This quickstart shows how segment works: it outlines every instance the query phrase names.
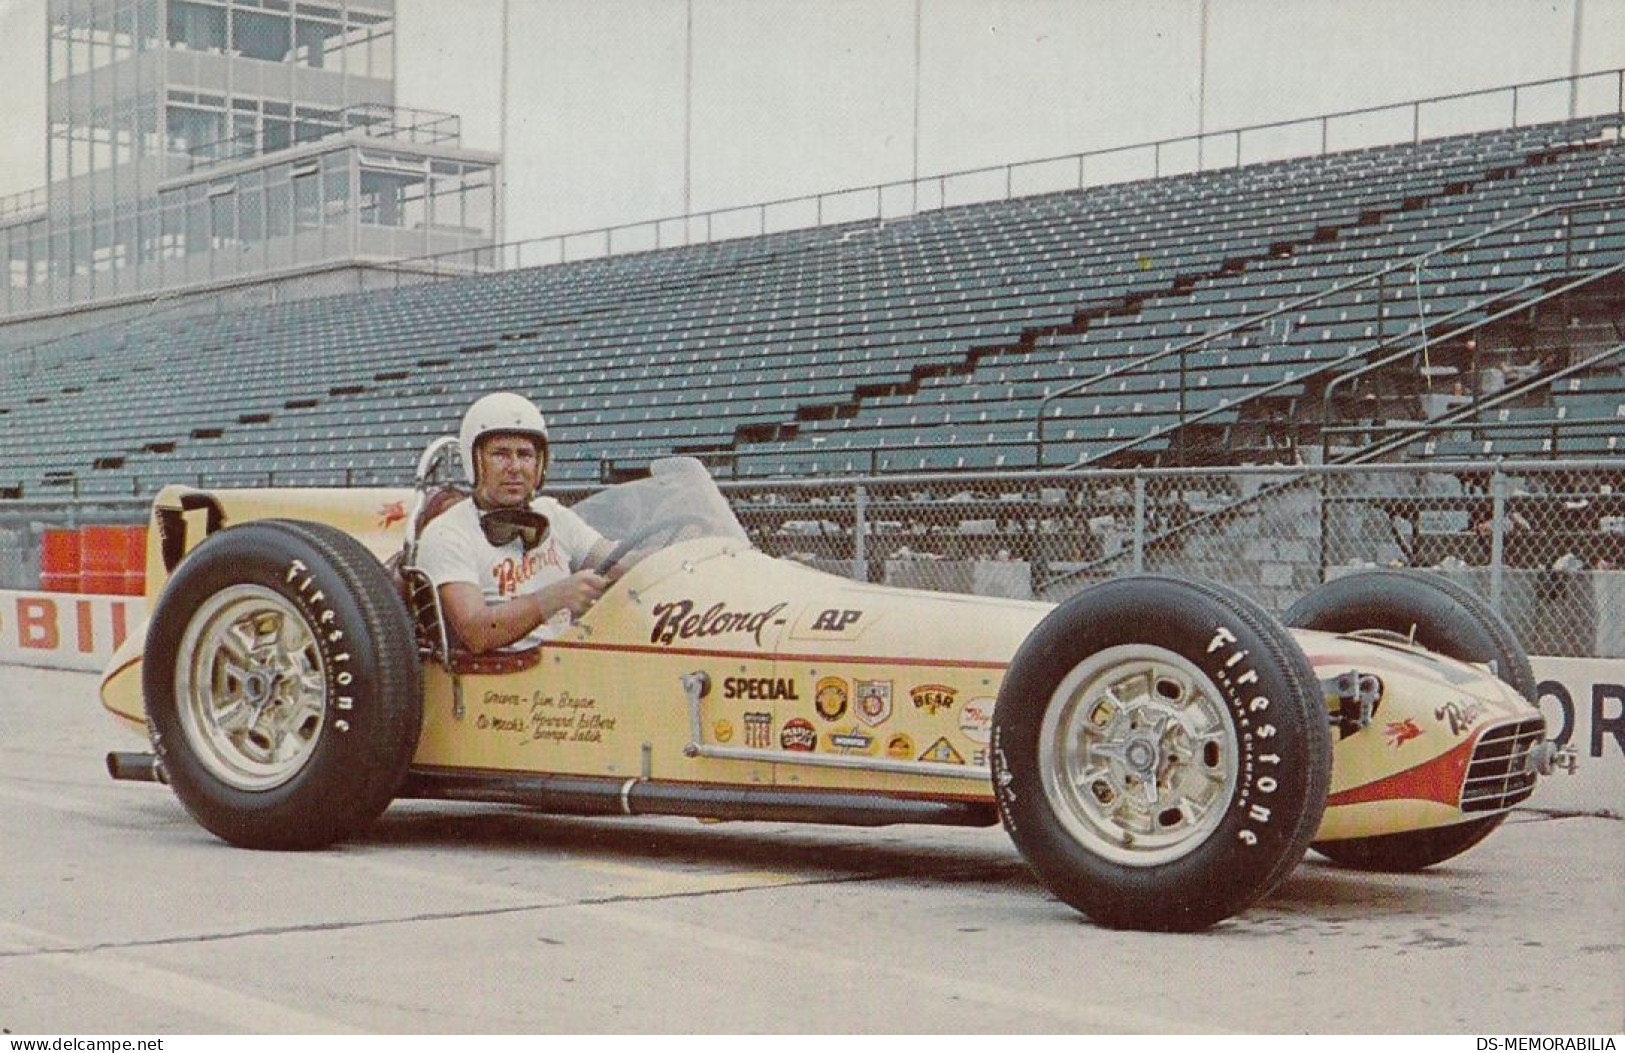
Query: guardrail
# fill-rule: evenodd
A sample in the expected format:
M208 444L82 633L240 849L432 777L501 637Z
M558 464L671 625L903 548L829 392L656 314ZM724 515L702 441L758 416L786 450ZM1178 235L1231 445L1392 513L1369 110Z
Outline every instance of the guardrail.
M594 228L396 261L397 283L439 276L450 278L768 234L779 231L904 217L942 208L1180 174L1200 172L1458 134L1512 128L1582 116L1625 113L1625 67L1296 118L922 176ZM1472 101L1492 103L1500 117L1431 128L1428 119ZM1293 148L1269 150L1268 145L1292 131L1308 137ZM1402 117L1397 132L1368 132L1384 115ZM1230 146L1228 159L1213 160L1213 148ZM1599 98L1582 106L1580 96L1589 92Z

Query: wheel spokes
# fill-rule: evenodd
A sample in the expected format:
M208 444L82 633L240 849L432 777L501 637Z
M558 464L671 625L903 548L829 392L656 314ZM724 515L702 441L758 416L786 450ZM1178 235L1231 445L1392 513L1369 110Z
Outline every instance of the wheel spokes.
M193 656L177 689L181 693L183 726L203 762L216 777L241 790L269 789L293 777L308 760L320 734L328 696L325 670L311 627L293 603L266 587L242 584L222 591L204 603L192 618L182 639L183 652Z
M1220 812L1235 778L1235 745L1227 711L1217 688L1179 655L1147 645L1111 648L1079 666L1091 675L1075 675L1057 689L1059 718L1053 721L1048 756L1053 757L1054 771L1047 783L1070 823L1087 840L1096 841L1107 854L1122 861L1145 865L1184 854L1204 830L1223 818Z

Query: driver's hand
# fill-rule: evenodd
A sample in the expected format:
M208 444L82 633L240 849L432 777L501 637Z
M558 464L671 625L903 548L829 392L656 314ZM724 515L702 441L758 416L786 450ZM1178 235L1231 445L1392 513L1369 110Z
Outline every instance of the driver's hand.
M573 617L580 617L599 599L609 584L605 577L590 569L584 569L559 582L547 587L545 591L551 593L548 605L555 610L568 610Z

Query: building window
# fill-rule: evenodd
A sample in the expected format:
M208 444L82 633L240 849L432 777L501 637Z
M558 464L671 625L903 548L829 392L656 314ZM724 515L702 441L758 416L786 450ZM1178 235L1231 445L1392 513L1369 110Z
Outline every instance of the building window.
M295 19L294 42L294 62L312 68L331 68L342 72L343 64L340 58L343 48L343 25L337 19L338 11L332 11L334 21L311 16L316 13L325 12L329 9L301 6Z
M243 57L264 61L282 63L289 59L292 49L292 26L287 14L278 15L238 9L231 13L233 51Z
M180 50L223 53L227 50L227 22L225 9L188 0L171 0L168 6L167 38L170 47Z

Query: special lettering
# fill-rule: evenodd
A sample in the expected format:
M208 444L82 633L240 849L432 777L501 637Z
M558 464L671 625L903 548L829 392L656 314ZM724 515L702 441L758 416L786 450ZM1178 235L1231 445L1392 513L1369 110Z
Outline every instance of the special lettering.
M724 683L724 698L729 699L741 699L755 701L800 701L794 678L725 678Z

